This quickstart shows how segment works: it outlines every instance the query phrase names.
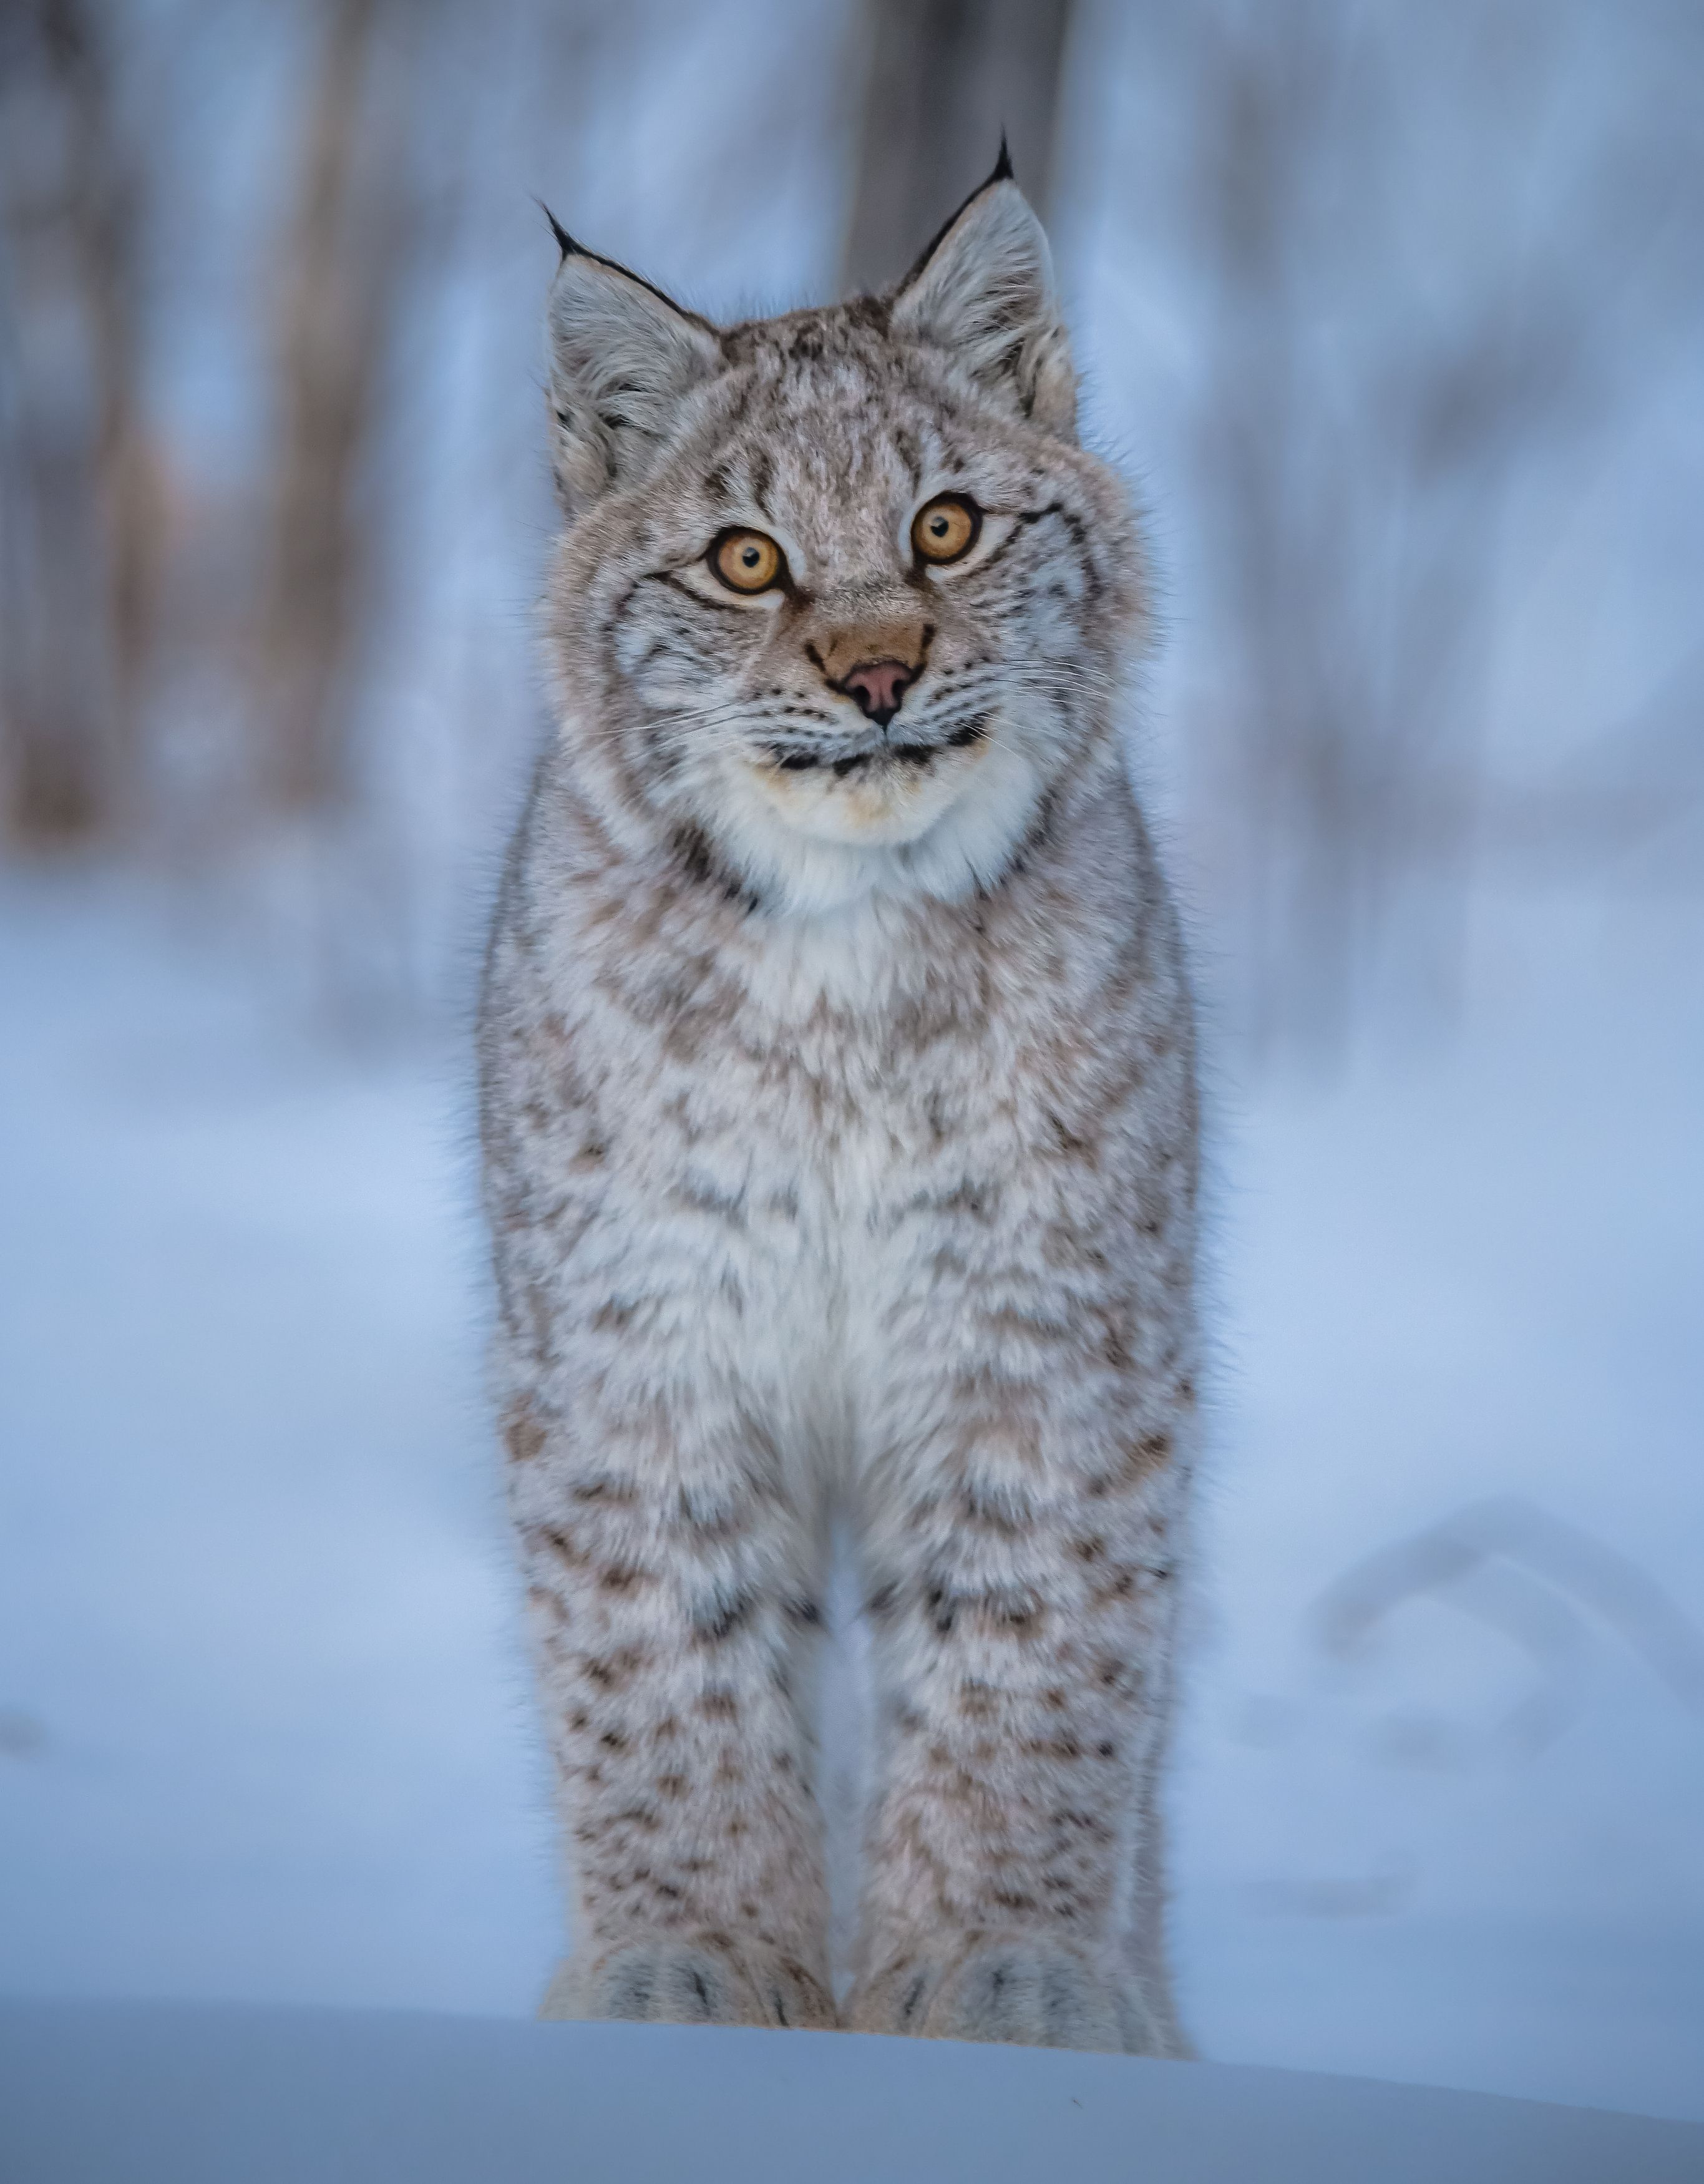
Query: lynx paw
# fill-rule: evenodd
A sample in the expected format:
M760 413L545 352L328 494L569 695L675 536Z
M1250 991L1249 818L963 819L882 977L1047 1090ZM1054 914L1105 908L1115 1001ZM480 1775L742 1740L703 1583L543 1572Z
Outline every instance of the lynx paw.
M544 2019L621 2020L644 2022L831 2028L838 2022L825 1986L798 1961L764 1945L712 1933L687 1936L659 1936L624 1945L582 1964L578 1955L561 1966L539 2012Z
M1086 1958L1061 1946L1027 1936L974 1939L955 1956L910 1957L891 1964L853 1997L849 2020L858 2030L1114 2053L1133 2044L1118 1992Z

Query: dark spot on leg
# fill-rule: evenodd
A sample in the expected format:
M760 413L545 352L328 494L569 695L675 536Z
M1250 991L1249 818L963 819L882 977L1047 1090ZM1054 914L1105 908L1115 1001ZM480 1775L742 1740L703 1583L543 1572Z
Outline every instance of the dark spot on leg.
M693 1636L700 1644L712 1646L722 1643L749 1618L756 1605L756 1595L749 1593L737 1596L701 1618L694 1618Z
M504 1439L510 1456L515 1462L525 1462L535 1459L543 1448L547 1439L546 1430L530 1406L522 1402L511 1409L505 1420L504 1429Z

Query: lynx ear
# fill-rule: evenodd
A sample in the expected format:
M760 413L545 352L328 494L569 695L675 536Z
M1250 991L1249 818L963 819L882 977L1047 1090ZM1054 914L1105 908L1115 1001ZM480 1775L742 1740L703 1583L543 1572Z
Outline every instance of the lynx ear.
M1010 396L1039 426L1067 441L1075 436L1076 378L1054 285L1050 253L1044 230L1013 179L1005 145L992 176L963 205L921 256L890 300L890 322L894 331L947 348L976 378Z
M670 430L676 412L693 387L713 374L721 359L716 330L625 269L581 248L550 218L562 257L549 298L549 393L553 471L565 509L574 515L612 484L642 474Z

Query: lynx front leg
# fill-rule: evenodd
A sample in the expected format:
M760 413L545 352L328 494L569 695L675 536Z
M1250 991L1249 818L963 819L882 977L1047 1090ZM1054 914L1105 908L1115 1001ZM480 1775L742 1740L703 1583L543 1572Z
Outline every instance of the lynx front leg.
M1172 1613L1167 1518L1180 1476L1183 1403L1089 1388L1061 1362L1060 1375L961 1373L951 1388L911 1391L916 1414L954 1422L914 1440L895 1435L871 1482L871 1598L884 1722L883 1778L871 1827L860 1969L849 2020L865 2030L1143 2053L1181 2053L1172 2024L1156 2022L1133 1964L1128 1944L1138 1872L1157 1847L1137 1840L1163 1719Z
M834 2021L826 1958L827 1910L798 1658L815 1618L816 1529L790 1500L776 1446L737 1405L707 1399L688 1414L562 1422L526 1400L510 1407L507 1438L543 1691L579 1905L576 1949L546 1998L547 2015L826 2026Z

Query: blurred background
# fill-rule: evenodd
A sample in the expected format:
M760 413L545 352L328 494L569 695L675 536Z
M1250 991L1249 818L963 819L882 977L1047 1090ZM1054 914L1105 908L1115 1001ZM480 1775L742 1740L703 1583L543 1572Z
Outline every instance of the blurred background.
M724 319L887 281L992 163L1001 126L1051 233L1084 376L1086 436L1125 468L1150 514L1164 626L1131 716L1131 750L1189 911L1206 1016L1213 1139L1208 1289L1219 1357L1196 1623L1172 1802L1182 1985L1206 2054L1704 2115L1704 11L1676 0L0 0L0 1963L8 1988L531 2011L558 1944L549 1816L480 1379L485 1294L474 1194L467 1017L493 874L544 722L532 615L554 516L543 457L541 319L554 254L542 213Z

